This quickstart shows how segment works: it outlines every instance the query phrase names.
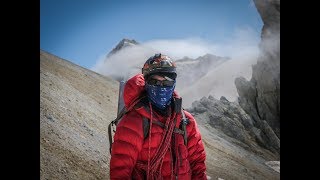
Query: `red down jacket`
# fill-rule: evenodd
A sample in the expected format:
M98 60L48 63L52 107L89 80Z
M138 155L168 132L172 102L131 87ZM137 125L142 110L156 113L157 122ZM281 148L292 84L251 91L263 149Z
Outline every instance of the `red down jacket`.
M130 111L126 114L124 116L117 126L117 129L114 138L114 142L112 146L112 150L110 164L110 179L145 179L147 175L146 173L148 165L148 161L154 157L163 137L163 133L165 129L150 122L150 129L151 133L144 139L143 122L143 117L153 121L159 121L165 124L168 121L173 121L176 117L176 123L175 127L178 128L181 120L181 113L172 113L171 117L162 117L150 108L148 112L145 107L141 106ZM184 111L186 116L189 120L189 123L186 128L188 137L187 146L184 143L183 135L179 134L175 134L170 146L164 155L160 168L161 169L157 176L154 176L153 179L179 179L184 180L207 179L205 171L206 171L205 160L206 157L201 137L194 117L186 111ZM142 74L138 74L127 81L124 91L124 98L125 106L128 108L135 99L144 89L144 79ZM145 169L141 168L140 164L144 164ZM178 97L177 93L174 91L174 97Z

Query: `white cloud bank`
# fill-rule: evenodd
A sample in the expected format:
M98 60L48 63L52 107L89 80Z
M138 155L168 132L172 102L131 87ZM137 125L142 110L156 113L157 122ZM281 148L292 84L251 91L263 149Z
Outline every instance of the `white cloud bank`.
M210 72L191 87L186 89L176 89L182 92L182 95L189 99L185 105L189 106L191 102L209 94L213 95L216 97L223 95L230 100L235 100L237 95L234 83L234 79L239 76L242 76L249 79L251 78L251 65L256 63L259 51L258 45L260 41L260 33L254 31L250 28L240 28L235 30L232 36L226 37L224 41L216 43L210 43L203 39L197 38L175 39L157 39L144 42L137 46L126 48L113 55L107 59L103 58L108 54L103 55L91 69L101 74L114 77L118 79L127 79L136 73L140 73L144 62L151 56L157 53L167 54L174 59L179 59L185 57L197 58L208 53L219 56L230 57L231 60L215 69Z

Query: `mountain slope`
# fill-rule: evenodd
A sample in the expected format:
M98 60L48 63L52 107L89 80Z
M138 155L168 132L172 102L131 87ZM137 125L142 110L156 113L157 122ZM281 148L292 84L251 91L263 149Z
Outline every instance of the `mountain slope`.
M109 150L107 131L107 127L110 121L116 117L117 107L118 82L81 67L40 50L40 179L109 179Z
M43 51L40 51L40 151L40 175L41 179L109 179L109 165L110 157L107 130L107 124L116 117L117 108L118 82L114 80L66 61ZM207 157L207 174L213 178L236 179L279 179L279 174L274 171L265 164L266 160L247 151L229 142L214 129L199 118L199 128L202 134L204 140Z

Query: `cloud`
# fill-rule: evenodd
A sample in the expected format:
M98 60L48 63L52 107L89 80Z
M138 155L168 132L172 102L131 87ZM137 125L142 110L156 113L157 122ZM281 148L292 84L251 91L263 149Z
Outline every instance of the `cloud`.
M233 58L239 58L252 55L252 54L256 54L259 50L258 45L260 41L260 35L251 28L249 27L244 27L240 28L236 28L232 36L226 40L223 44L219 45L217 51L222 54L225 55L229 56Z
M232 58L224 65L220 65L218 69L209 69L206 76L198 80L200 81L192 86L180 90L188 98L189 105L193 101L210 94L214 95L215 97L223 95L231 100L235 100L237 95L234 83L234 79L239 76L243 76L247 78L251 78L251 65L255 63L259 52L258 46L260 41L260 35L249 27L242 27L234 30L233 34L229 37L225 37L221 42L209 42L203 39L199 38L171 39L156 39L145 42L135 46L126 48L113 55L106 59L106 54L100 58L92 69L97 72L104 75L113 77L118 80L125 79L125 80L137 73L140 73L144 63L148 58L156 53L161 53L169 55L174 59L180 59L186 56L194 59L209 53L217 56L228 57ZM193 92L198 92L197 95L191 95ZM193 73L197 73L196 69Z
M122 79L126 80L133 75L141 72L141 69L144 63L148 58L156 53L156 51L148 47L144 47L143 45L136 45L138 46L127 47L123 49L115 54L107 58L107 54L103 55L91 69L92 70L101 74L108 76L110 76L118 80L122 80Z
M166 54L170 56L175 59L180 59L186 56L192 58L196 58L210 52L215 48L213 44L208 43L202 39L198 38L188 38L184 39L163 39L153 40L143 43L144 45L158 50L164 54Z
M219 56L231 57L232 58L245 56L258 51L258 44L260 40L260 36L252 28L248 27L242 27L234 30L233 34L229 37L225 37L222 41L209 43L209 42L203 39L199 38L173 39L165 39L153 40L143 43L146 46L156 49L177 59L187 56L192 58L196 58L204 55L207 53L213 54Z
M250 0L248 7L255 9L256 9L255 5L253 1L254 0Z
M236 101L238 96L238 91L237 93L236 87L234 83L235 78L241 76L250 81L252 74L252 65L256 63L258 57L258 53L249 55L251 56L240 57L228 61L215 68L210 70L207 74L192 85L193 86L178 89L181 96L184 98L183 103L184 107L191 107L192 102L200 99L205 96L207 98L210 94L218 100L222 96L226 97L230 101Z

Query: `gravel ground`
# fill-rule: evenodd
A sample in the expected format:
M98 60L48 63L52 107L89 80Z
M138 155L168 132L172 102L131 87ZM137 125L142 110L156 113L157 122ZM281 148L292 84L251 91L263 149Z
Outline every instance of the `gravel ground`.
M109 162L110 158L107 129L109 123L116 117L117 107L118 89L119 83L111 78L106 77L40 50L40 180L53 179L109 179ZM202 134L205 145L207 156L207 174L213 179L223 179L227 180L232 179L280 179L280 174L268 166L267 161L273 161L272 158L263 158L253 154L228 141L221 136L216 131L205 124L199 123L199 128Z
M118 82L81 67L59 58L41 51L40 54L40 175L41 179L109 179L109 147L108 142L107 127L110 121L115 118L117 109Z

